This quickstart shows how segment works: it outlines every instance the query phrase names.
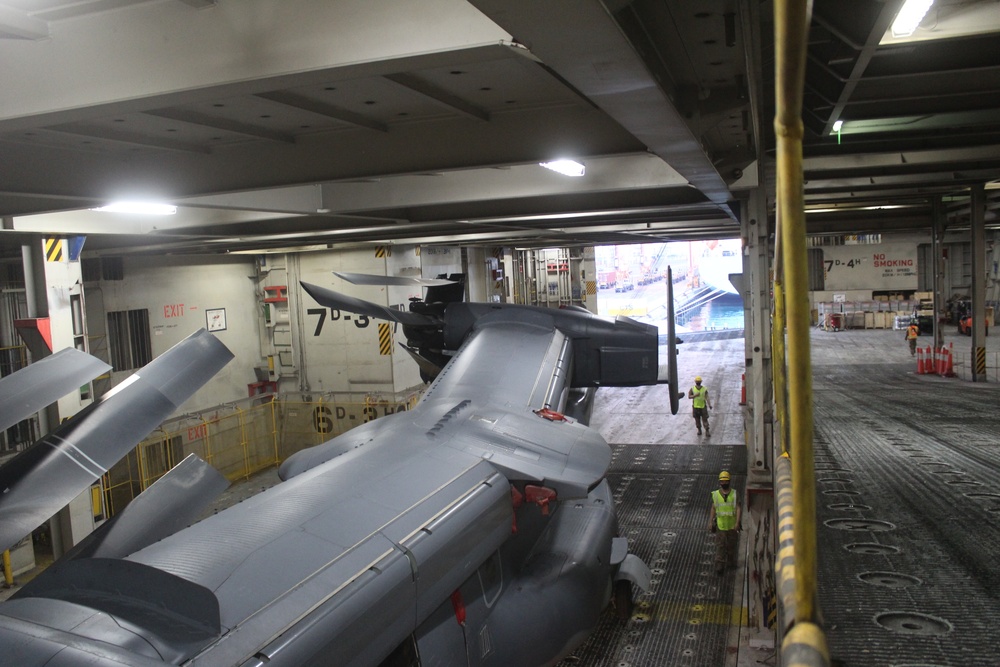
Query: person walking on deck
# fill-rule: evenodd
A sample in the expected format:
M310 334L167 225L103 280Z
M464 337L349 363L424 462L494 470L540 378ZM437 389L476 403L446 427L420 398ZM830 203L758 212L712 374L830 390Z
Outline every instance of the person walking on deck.
M702 378L698 375L695 379L695 386L691 388L688 393L688 398L692 399L693 417L695 421L698 435L702 434L702 426L704 426L705 436L710 436L709 416L708 412L712 407L708 389L702 385Z
M710 518L710 531L716 535L716 547L715 566L717 574L721 574L727 565L735 565L738 545L738 534L741 529L741 511L736 492L730 488L731 477L729 471L722 471L719 475L719 489L712 491L712 504Z
M915 322L911 322L906 331L905 338L908 341L910 350L912 356L916 354L917 343L917 339L919 335L919 325Z

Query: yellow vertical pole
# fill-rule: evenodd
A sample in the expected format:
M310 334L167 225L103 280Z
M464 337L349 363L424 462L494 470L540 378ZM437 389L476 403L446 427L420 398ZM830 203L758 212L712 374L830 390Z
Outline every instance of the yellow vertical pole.
M785 301L788 323L787 359L789 434L791 451L795 538L796 584L797 595L796 622L818 623L816 592L817 574L815 508L815 492L812 435L813 430L807 262L802 166L802 146L803 126L801 115L811 3L806 0L775 0L776 115L774 123L777 142L777 159L778 181L777 202L781 218L782 266L787 292Z
M204 441L205 461L211 465L213 462L213 455L211 449L211 440L209 430L209 423L202 416L201 421L204 427L203 431L204 435L203 439Z
M242 452L243 454L243 475L244 479L249 479L251 473L250 468L249 444L247 436L247 432L245 418L246 412L241 408L237 407L236 412L239 428Z
M272 438L275 465L280 464L278 435L277 424L277 412L276 405L279 399L277 395L268 403L270 414Z
M10 550L4 550L2 558L5 588L9 588L14 585L14 581L10 554Z

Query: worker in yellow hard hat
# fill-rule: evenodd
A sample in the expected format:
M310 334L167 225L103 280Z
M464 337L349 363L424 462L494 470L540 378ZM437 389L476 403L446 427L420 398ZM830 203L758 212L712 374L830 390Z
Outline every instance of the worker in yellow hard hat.
M712 406L709 395L708 389L702 385L702 377L697 375L694 379L695 385L691 387L688 393L688 398L692 400L693 411L692 411L698 434L702 434L703 424L706 436L710 436L709 419L708 411Z
M715 566L717 574L722 574L727 564L735 565L738 543L738 533L741 529L741 508L735 491L731 489L731 475L727 470L719 473L719 488L711 493L712 503L710 518L710 531L716 534L716 547Z

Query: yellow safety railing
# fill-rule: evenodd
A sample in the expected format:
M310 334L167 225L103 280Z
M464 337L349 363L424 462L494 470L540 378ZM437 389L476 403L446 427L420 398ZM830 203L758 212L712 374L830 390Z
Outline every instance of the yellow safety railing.
M808 276L802 165L803 122L801 116L811 4L808 0L776 0L774 7L775 27L775 120L777 171L777 236L780 240L780 253L776 253L776 309L776 336L784 336L784 315L787 314L787 344L783 350L777 345L774 350L775 363L783 362L787 386L776 390L777 413L784 418L782 456L776 464L776 470L787 469L786 477L776 480L779 517L780 545L777 573L786 615L782 628L787 629L782 644L782 663L809 666L828 666L830 659L824 634L820 626L817 585L816 507L812 440L813 430ZM789 473L791 493L787 490Z
M298 393L256 396L171 420L163 424L110 470L104 477L105 503L109 517L120 511L135 497L190 454L197 454L231 481L247 478L267 468L276 466L295 452L324 442L361 424L414 406L420 394L414 391L400 398L350 393Z

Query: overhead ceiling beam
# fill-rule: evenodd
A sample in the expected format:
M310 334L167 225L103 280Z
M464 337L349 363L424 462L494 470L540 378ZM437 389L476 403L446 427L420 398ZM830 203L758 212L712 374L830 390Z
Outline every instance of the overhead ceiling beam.
M726 208L733 195L676 105L668 96L600 0L548 0L542 3L531 0L469 0L472 4L524 45L549 68L574 87L667 162L712 201Z
M384 78L396 84L421 95L436 103L475 119L486 121L490 121L490 114L485 110L437 87L432 84L409 73L396 73L387 75Z
M183 3L197 9L201 9L215 6L217 4L216 0L179 0Z
M284 91L259 92L254 96L279 104L317 114L359 127L384 132L388 132L388 126L383 123L356 113L322 102L314 100L298 94Z
M840 117L850 100L855 88L863 76L878 48L882 38L894 19L900 6L900 2L887 2L882 5L882 10L878 15L870 30L867 38L859 51L850 75L841 92L824 126L823 135L832 133L834 124Z
M806 193L820 193L873 191L885 188L908 187L916 194L921 193L923 188L930 188L936 191L942 188L953 190L957 187L978 183L989 182L1000 177L1000 168L991 169L961 169L913 174L874 176L854 178L807 179Z
M47 22L33 17L25 13L0 4L0 38L10 38L34 40L49 38L49 26Z
M479 122L451 117L395 125L390 133L377 133L357 129L304 135L295 145L275 142L235 142L204 157L178 153L164 155L137 153L124 160L118 154L66 150L55 146L0 141L0 182L6 190L43 193L52 190L84 197L113 188L122 178L177 197L184 197L331 181L383 178L391 174L410 174L538 162L572 141L585 155L633 154L645 147L621 127L589 108L563 108L557 115L546 109L515 110L494 116L486 133ZM0 215L7 215L8 203L0 194ZM50 165L59 165L60 179L52 179ZM24 210L19 202L9 202L17 210ZM445 142L431 139L445 135Z
M932 150L918 150L893 152L837 155L810 157L803 159L803 170L807 179L818 178L844 170L854 176L891 172L895 168L911 170L922 167L938 169L960 169L964 166L970 166L987 162L1000 165L1000 145L981 145L974 147L952 148Z
M44 130L85 137L97 140L104 140L149 148L154 148L187 153L210 154L210 149L204 145L167 139L154 138L147 135L82 124L65 124L46 127Z
M179 109L164 108L142 112L145 114L177 121L226 131L253 137L277 142L295 144L295 137L289 134L274 131L241 122L224 119L196 112Z

